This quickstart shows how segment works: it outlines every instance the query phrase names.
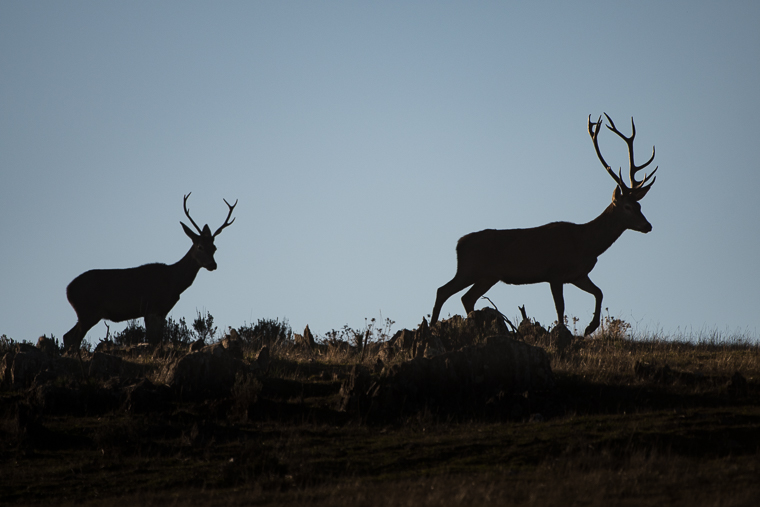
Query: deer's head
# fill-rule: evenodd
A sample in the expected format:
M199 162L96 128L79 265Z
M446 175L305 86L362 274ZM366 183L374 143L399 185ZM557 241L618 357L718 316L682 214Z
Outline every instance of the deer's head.
M588 130L593 142L598 157L604 167L617 184L612 197L612 211L615 215L626 228L644 233L651 232L652 226L643 215L639 202L647 193L656 179L655 174L657 167L649 175L645 174L644 178L638 182L635 178L636 173L650 164L655 156L655 148L649 160L640 166L635 166L633 144L636 132L635 125L632 118L632 135L628 138L618 130L609 116L603 113L609 122L608 128L627 142L629 155L629 172L630 186L626 185L622 177L622 167L617 175L606 162L601 153L598 143L598 135L602 122L601 115L597 122L592 122L589 114L588 125Z
M222 230L232 224L235 219L229 220L237 203L231 205L224 200L229 209L228 215L224 223L212 235L208 224L204 225L203 229L199 228L190 215L186 203L190 193L184 196L184 210L187 217L198 232L197 234L185 224L180 222L186 235L192 240L193 246L190 252L190 256L196 261L199 266L211 271L215 270L217 266L214 256L216 249L214 242L215 237L220 234Z

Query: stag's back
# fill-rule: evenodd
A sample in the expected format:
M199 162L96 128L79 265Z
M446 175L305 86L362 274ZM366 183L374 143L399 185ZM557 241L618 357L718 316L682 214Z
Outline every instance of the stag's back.
M497 279L510 284L528 284L554 280L576 270L583 246L579 244L577 231L582 226L566 222L555 222L534 228L501 230L488 229L463 236L457 244L458 273L471 277ZM582 266L584 270L588 267Z
M166 290L171 282L169 268L166 264L157 263L144 265L137 268L92 270L85 272L73 280L67 288L67 298L78 315L83 312L116 322L143 317L147 311L159 309L167 305L171 308L178 298Z

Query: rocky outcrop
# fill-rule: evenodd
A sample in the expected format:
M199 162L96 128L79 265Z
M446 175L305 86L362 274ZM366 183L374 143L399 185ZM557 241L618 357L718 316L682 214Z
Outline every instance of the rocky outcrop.
M48 338L45 336L41 336L38 338L37 349L38 349L49 356L55 357L60 355L60 350L57 343L55 339Z
M568 350L572 344L574 337L564 324L556 325L549 332L537 322L525 318L520 324L518 328L517 334L519 338L527 343L544 348L550 351L562 354Z
M178 360L171 366L167 381L168 385L175 390L189 396L198 396L206 394L214 395L229 392L235 381L236 375L247 370L246 365L241 361L224 352L223 346L211 351L204 350L187 354Z
M223 339L220 343L221 345L226 351L232 357L236 359L243 360L244 356L244 342L238 336L236 331L232 330L231 329L231 333Z
M172 391L167 385L155 385L147 379L142 379L135 384L127 386L123 390L124 401L123 406L124 410L131 413L143 413L156 412L166 408L172 397Z
M307 351L314 351L317 347L317 345L308 325L307 325L304 330L303 334L294 334L295 347L300 348Z
M430 357L480 343L490 336L513 336L509 330L503 316L497 311L490 308L484 308L470 313L466 319L458 315L438 322L432 326L428 326L427 319L423 320L416 330L403 329L395 333L392 338L380 346L379 356L383 361L388 361L400 354L404 354L407 358Z
M357 410L373 416L392 417L425 409L461 414L482 409L492 399L526 392L550 390L554 385L554 379L546 352L541 348L529 345L506 336L495 336L487 338L485 343L464 347L456 351L447 352L431 357L420 356L412 360L385 368L374 381L366 368L356 367L341 389L341 410Z
M169 370L167 384L174 390L193 397L209 395L219 395L228 393L239 375L254 375L267 369L269 365L269 352L265 346L259 353L258 358L249 365L242 360L242 350L230 344L219 343L205 347L200 351L190 353L182 357L173 363Z
M0 365L0 374L4 386L27 386L31 384L37 374L41 371L49 367L52 362L52 358L35 347L29 344L21 343L16 346L15 351L5 354Z
M23 388L32 385L37 378L38 382L48 378L53 378L58 375L67 374L76 369L77 361L71 358L60 358L57 353L50 355L42 349L27 343L18 343L11 352L6 353L0 362L0 385L10 388Z
M121 374L124 361L121 357L116 356L99 352L95 352L90 360L89 369L89 376L101 379L106 379L119 376Z

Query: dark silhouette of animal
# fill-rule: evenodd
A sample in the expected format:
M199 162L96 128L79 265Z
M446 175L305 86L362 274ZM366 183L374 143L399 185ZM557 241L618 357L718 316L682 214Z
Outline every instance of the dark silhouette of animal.
M629 138L617 130L611 118L605 113L609 129L625 140L628 145L630 188L622 180L622 168L617 176L603 158L598 143L598 137L602 122L601 115L596 123L588 119L588 131L599 159L616 184L611 203L596 219L584 224L557 222L529 229L485 230L462 236L457 245L457 271L453 279L439 288L431 318L431 325L437 321L443 304L449 297L467 287L472 286L461 299L467 313L473 311L476 301L499 281L516 285L549 282L560 324L564 322L563 284L571 284L594 296L596 304L592 321L585 329L586 336L599 327L603 293L590 279L588 275L595 265L598 257L604 252L628 229L648 234L653 228L642 213L639 202L648 192L655 180L654 171L640 181L635 180L636 173L650 164L655 156L654 150L649 160L640 166L635 166L633 144L636 131L632 117L632 133Z
M118 322L144 317L148 343L160 343L166 316L178 301L181 294L192 284L201 267L213 272L218 267L214 258L215 249L214 238L235 221L229 220L237 203L231 205L224 200L229 209L227 220L212 234L207 224L201 230L190 215L186 204L189 194L184 197L183 207L187 217L195 228L198 234L181 222L184 232L192 241L192 246L182 259L171 265L156 263L125 269L90 270L76 277L67 287L67 297L78 317L76 325L63 336L64 348L68 351L79 350L82 341L89 330L102 319Z

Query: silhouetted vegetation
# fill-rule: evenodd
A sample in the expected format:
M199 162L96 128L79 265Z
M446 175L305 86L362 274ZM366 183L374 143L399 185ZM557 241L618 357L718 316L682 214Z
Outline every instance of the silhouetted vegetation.
M392 321L367 320L364 329L343 328L312 340L296 340L287 321L263 319L219 335L209 312L197 312L197 327L169 319L162 346L139 345L141 325L135 320L113 337L114 349L60 358L54 337L23 346L4 336L0 337L4 376L0 396L0 497L2 505L50 503L244 505L339 505L549 505L588 504L753 505L760 494L757 476L760 445L760 345L718 336L694 342L652 336L634 336L627 322L607 316L592 338L573 337L524 319L515 335L488 310L460 318L391 333ZM502 337L494 343L535 344L544 348L554 376L554 388L490 392L492 374L474 367L468 381L472 397L455 387L424 404L425 390L468 368L457 351L494 342L494 334ZM410 388L394 414L373 410L373 395L381 396L385 407L405 388ZM418 371L409 386L391 381L413 365L439 366ZM190 355L184 351L202 336L220 339ZM28 362L18 368L16 362L22 355ZM444 398L460 400L452 406Z
M195 332L195 336L204 343L209 343L213 341L217 331L217 327L214 326L214 317L208 312L203 313L198 310L197 316L192 325Z
M16 342L3 333L0 337L0 356L4 355L12 350L15 346Z
M145 342L146 334L145 328L141 321L135 320L129 320L126 327L121 331L113 335L113 341L116 345L123 346L127 346L134 345Z
M254 326L245 324L237 329L237 332L248 348L252 348L259 349L264 346L272 347L276 343L284 341L292 341L293 333L287 319L280 320L278 319L259 319Z
M167 318L163 334L163 339L162 343L167 344L171 344L175 346L187 345L193 341L193 336L183 316L179 321L174 321L172 317Z
M192 325L192 330L188 328L184 316L176 322L171 316L166 319L160 345L170 345L178 346L187 345L196 340L201 339L205 343L212 342L218 330L214 325L214 317L208 312L202 313L198 311L197 316ZM114 334L112 341L118 346L131 346L146 342L146 330L141 320L130 320L122 331Z

